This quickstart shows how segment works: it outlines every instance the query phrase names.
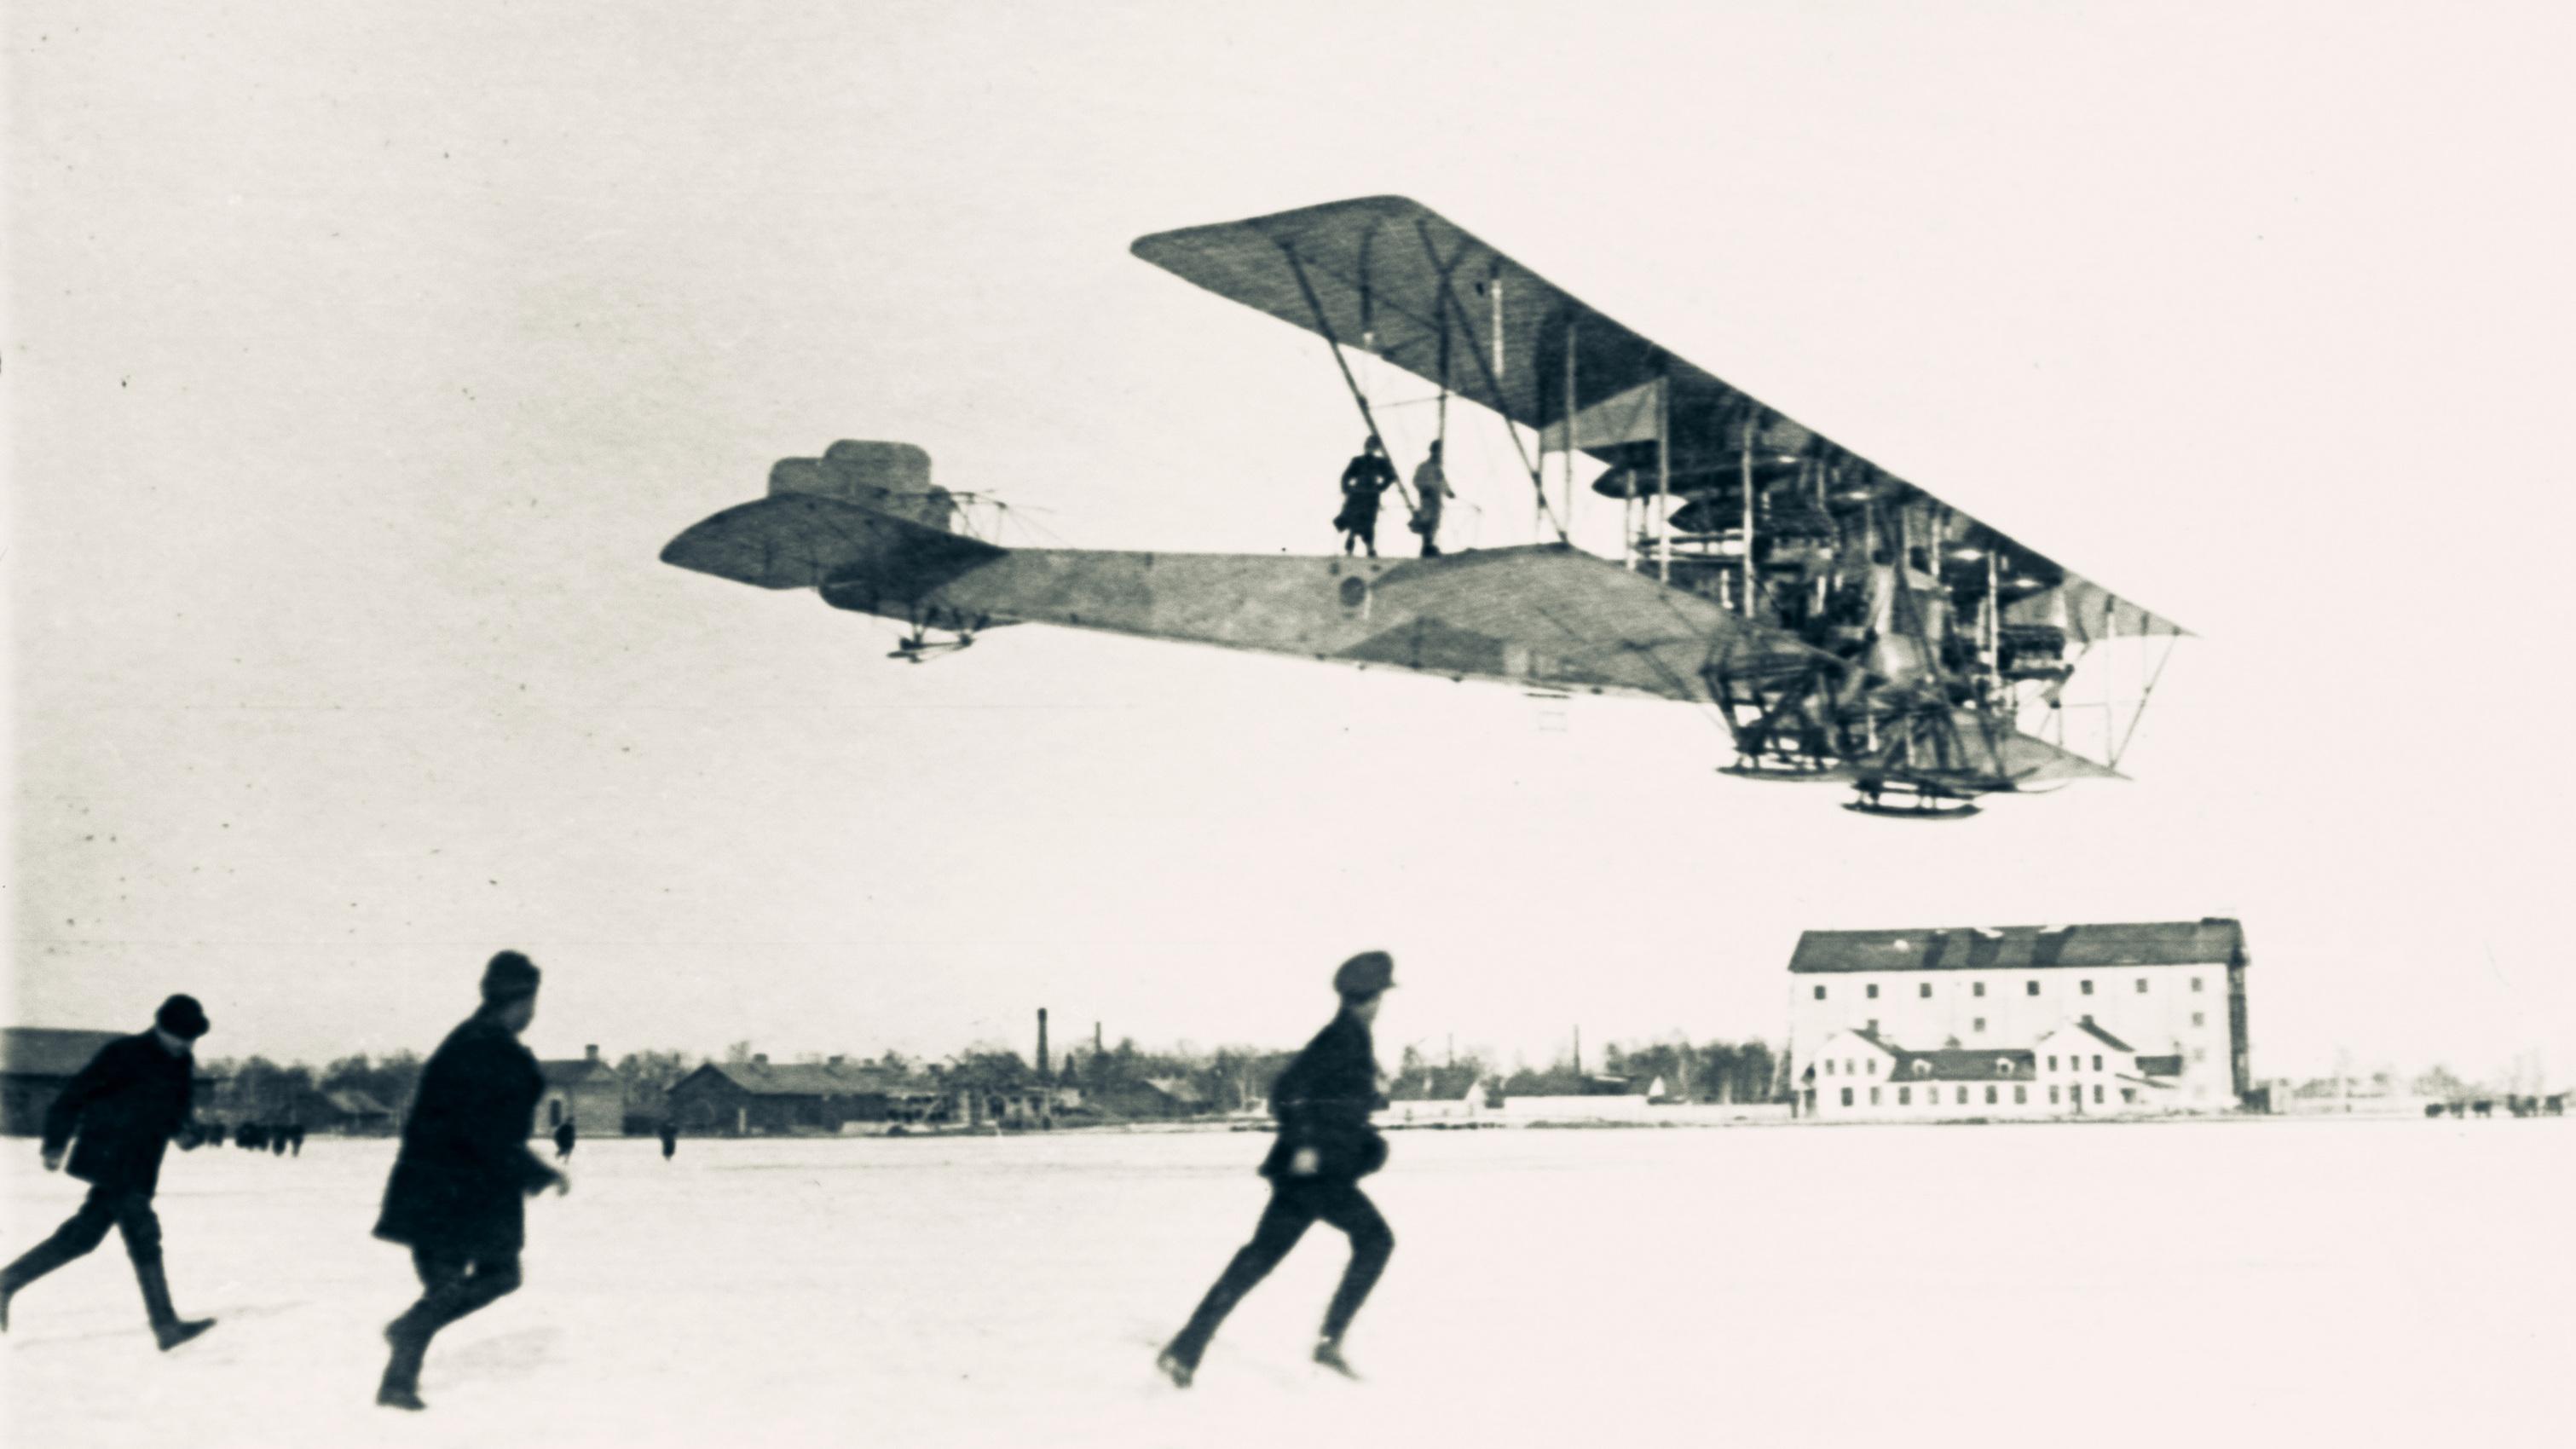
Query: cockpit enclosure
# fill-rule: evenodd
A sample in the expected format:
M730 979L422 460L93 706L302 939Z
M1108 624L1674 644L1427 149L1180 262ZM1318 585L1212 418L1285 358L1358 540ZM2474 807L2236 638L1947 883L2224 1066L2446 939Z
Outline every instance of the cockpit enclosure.
M1761 779L1836 779L1856 785L1855 809L1937 815L1978 795L2114 771L2179 626L2125 600L1594 310L1420 204L1402 197L1370 197L1141 238L1134 253L1201 286L1327 339L1373 433L1377 423L1342 351L1350 347L1437 385L1443 434L1452 395L1501 415L1530 479L1539 519L1563 541L1578 495L1577 459L1588 459L1589 492L1619 505L1625 567L1720 608L1742 626L1704 665L1701 682L1735 737L1738 773ZM2079 669L2102 646L2126 643L2131 671ZM1883 808L1891 795L1923 807Z

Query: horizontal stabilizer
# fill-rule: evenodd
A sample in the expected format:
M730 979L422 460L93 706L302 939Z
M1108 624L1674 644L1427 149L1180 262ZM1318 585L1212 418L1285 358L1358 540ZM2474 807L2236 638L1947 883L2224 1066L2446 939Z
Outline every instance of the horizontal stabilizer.
M818 588L831 582L864 579L882 598L914 599L1008 552L993 545L867 507L803 491L786 491L720 512L687 529L663 549L660 559L668 564L768 589Z

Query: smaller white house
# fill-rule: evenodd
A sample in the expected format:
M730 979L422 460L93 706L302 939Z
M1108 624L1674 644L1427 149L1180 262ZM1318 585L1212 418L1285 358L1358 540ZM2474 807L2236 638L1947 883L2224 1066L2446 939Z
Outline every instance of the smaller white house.
M2037 1120L2094 1116L2136 1116L2176 1110L2180 1054L2145 1055L2088 1020L2078 1019L2049 1030L2031 1047L1909 1049L1866 1030L1842 1029L1821 1040L1799 1078L1800 1099L1808 1117L1821 1121Z

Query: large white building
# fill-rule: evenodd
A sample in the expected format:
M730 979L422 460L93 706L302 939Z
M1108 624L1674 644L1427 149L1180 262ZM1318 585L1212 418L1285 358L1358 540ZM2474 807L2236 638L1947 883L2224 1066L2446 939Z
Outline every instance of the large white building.
M2069 1117L2234 1110L2251 1087L2244 989L2245 953L2242 927L2233 919L2207 918L2197 922L1879 931L1809 931L1802 936L1789 968L1792 985L1790 1059L1800 1110L1820 1120Z

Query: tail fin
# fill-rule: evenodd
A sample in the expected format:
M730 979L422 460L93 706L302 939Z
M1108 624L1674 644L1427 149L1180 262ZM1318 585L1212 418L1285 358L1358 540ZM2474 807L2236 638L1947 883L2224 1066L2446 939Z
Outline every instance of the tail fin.
M791 493L827 496L929 527L953 532L956 507L951 494L931 484L931 460L925 449L903 442L842 440L831 445L820 458L781 459L771 470L768 490L772 496Z

